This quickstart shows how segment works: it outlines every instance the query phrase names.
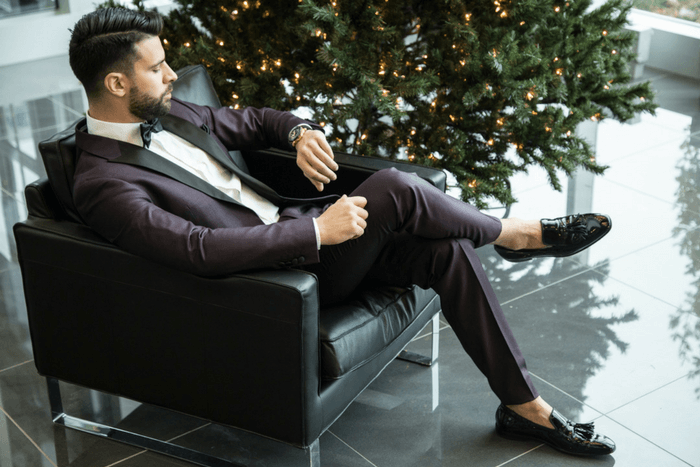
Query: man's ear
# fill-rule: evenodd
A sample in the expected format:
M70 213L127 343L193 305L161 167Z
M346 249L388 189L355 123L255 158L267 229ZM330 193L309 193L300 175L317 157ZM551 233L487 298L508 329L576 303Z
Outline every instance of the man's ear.
M124 97L127 93L128 88L130 83L127 76L124 73L112 72L105 76L104 82L105 90L109 93L118 97Z

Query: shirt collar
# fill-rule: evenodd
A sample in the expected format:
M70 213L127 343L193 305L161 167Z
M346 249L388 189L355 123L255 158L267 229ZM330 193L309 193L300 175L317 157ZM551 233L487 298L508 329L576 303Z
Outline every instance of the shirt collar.
M143 147L143 142L140 130L140 123L117 123L98 120L92 117L87 112L87 132L91 134L129 143Z

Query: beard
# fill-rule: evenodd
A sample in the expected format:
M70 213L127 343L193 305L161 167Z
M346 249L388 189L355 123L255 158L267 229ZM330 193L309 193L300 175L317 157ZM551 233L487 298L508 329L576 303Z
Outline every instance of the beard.
M142 92L138 87L132 88L132 92L129 98L129 111L135 116L145 121L150 121L156 118L163 117L169 113L171 106L171 101L165 99L166 95L174 89L171 83L167 90L159 97L154 97Z

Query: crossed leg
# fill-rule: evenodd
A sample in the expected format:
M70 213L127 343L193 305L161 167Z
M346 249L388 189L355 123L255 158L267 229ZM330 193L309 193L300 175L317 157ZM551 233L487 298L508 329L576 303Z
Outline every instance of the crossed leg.
M392 169L376 173L351 194L367 198L368 225L363 236L338 245L324 246L321 251L321 264L306 267L319 277L322 304L344 299L367 277L398 285L416 284L424 288L433 288L440 296L444 314L466 351L484 374L498 398L519 414L539 424L551 427L549 420L551 409L539 396L533 385L524 360L474 249L492 242L512 249L535 248L542 244L538 221L501 220L482 213L473 207L446 195L431 185L415 176Z

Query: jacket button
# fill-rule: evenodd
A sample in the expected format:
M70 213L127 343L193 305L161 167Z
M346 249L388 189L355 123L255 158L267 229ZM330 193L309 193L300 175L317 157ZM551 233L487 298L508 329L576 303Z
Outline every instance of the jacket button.
M300 256L298 259L300 265L301 264L305 262L305 258L304 256Z

